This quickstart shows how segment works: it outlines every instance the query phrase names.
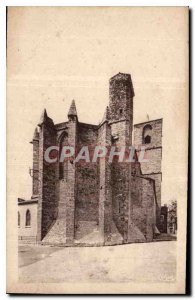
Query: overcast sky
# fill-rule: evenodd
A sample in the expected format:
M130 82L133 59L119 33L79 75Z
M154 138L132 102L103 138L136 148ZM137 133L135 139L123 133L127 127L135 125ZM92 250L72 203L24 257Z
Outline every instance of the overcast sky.
M185 185L186 181L187 159L187 115L188 105L187 90L188 84L187 53L188 39L187 9L178 8L77 8L11 7L8 11L8 45L7 78L8 154L8 186L14 198L23 197L27 199L31 196L31 179L28 173L28 168L32 166L32 145L28 143L32 138L35 127L39 120L42 110L46 108L49 116L57 123L67 121L67 113L72 99L75 98L79 120L83 122L97 124L102 118L105 108L108 103L108 79L119 72L130 73L132 77L135 92L134 105L134 124L146 121L148 113L150 120L163 118L163 155L162 170L163 174L162 189L162 202L165 203L172 199L177 199L185 197L186 193Z

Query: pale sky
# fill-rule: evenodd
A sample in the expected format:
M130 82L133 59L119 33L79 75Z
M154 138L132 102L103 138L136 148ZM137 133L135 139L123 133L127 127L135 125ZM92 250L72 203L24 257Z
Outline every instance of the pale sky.
M162 204L171 200L186 197L188 97L188 36L187 9L181 8L93 8L13 7L8 10L7 108L8 150L8 186L13 197L23 197L27 199L31 196L31 178L27 171L32 165L32 145L28 143L32 138L35 127L39 120L42 110L46 108L49 116L56 124L67 120L67 113L72 99L75 98L79 120L88 123L98 124L102 117L109 100L108 95L108 79L119 72L131 73L135 93L134 102L134 124L146 121L148 113L150 120L163 118Z

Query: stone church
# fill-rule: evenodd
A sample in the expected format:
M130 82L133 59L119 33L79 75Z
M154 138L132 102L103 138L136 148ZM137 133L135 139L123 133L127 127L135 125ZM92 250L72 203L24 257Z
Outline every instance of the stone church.
M119 73L111 78L109 82L109 104L99 125L88 124L80 122L75 103L73 100L68 113L68 120L62 123L55 124L44 110L31 142L33 146L33 165L30 171L32 178L32 197L28 200L18 198L18 220L19 242L35 242L44 244L73 245L110 245L140 242L151 242L158 231L158 227L160 220L161 198L161 183L162 175L161 170L162 148L162 118L133 125L133 112L134 90L130 74ZM70 160L62 162L58 160L54 163L50 164L44 160L44 153L47 148L54 145L59 146L59 154L64 145L70 145L79 151L85 145L92 148L96 145L116 146L118 150L121 146L129 147L133 145L136 149L135 161L130 163L116 161L110 162L106 159L100 159L95 162L88 162L76 163ZM145 151L147 158L147 162L140 162L138 158L141 146L145 146Z

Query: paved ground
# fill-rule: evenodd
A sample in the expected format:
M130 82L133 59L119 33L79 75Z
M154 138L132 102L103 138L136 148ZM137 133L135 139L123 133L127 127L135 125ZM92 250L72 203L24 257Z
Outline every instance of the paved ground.
M20 245L19 248L19 253L18 262L19 268L22 267L29 265L41 260L45 259L46 257L50 257L51 254L59 250L63 250L62 249L61 247L53 247L43 246L25 245Z
M39 246L19 246L19 277L21 282L66 282L75 281L90 282L152 282L171 282L175 281L176 267L176 251L177 241L161 241L161 242L112 246L96 247L67 247L63 248L59 247Z

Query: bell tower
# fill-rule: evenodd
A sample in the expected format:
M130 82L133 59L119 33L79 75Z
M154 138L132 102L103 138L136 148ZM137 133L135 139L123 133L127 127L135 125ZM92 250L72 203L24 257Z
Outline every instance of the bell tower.
M119 73L112 77L109 82L109 102L110 120L110 124L116 124L112 126L113 130L113 138L118 139L123 146L132 144L133 117L133 103L134 91L132 83L130 74ZM125 129L125 134L123 133Z
M111 132L112 146L115 146L115 151L117 152L121 151L123 147L127 148L132 145L133 116L133 102L134 92L130 74L119 73L111 78L109 82L109 123L111 127ZM130 187L131 165L125 162L119 162L115 158L112 162L112 167L111 178L113 190L112 191L112 196L113 218L118 229L122 236L123 236L124 242L128 241L129 216L130 204Z

